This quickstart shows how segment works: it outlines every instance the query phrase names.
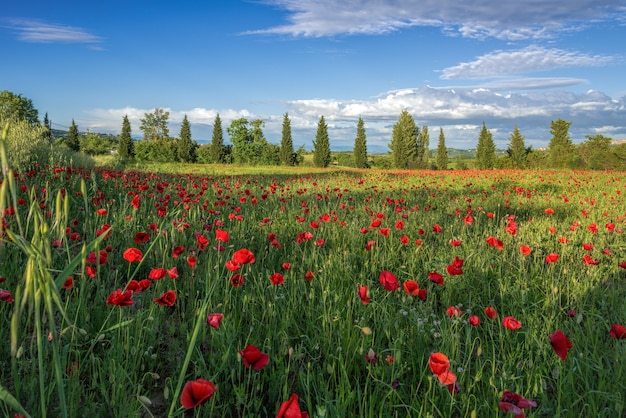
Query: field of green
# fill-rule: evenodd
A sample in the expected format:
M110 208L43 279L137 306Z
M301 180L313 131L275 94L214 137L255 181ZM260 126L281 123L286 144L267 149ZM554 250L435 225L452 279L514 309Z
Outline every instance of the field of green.
M4 160L0 190L0 408L1 416L68 417L163 417L167 416L234 417L321 417L496 417L500 416L575 417L616 417L626 415L626 223L626 175L608 172L488 171L408 172L313 169L270 169L202 166L145 167L138 169L46 167L20 174L10 172Z

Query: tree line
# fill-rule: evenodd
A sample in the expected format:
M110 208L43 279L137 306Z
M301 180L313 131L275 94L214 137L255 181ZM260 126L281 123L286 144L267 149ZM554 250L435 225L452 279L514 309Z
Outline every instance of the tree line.
M444 131L440 126L436 149L433 156L430 147L430 132L428 126L419 127L410 113L404 109L393 126L388 155L368 155L365 123L360 116L357 122L354 146L349 158L333 156L325 117L320 116L315 137L312 142L312 163L318 167L327 167L334 162L358 168L435 169L441 170L474 168L479 169L511 168L598 169L626 170L626 144L614 145L612 139L601 135L588 135L583 143L575 145L570 138L569 129L572 123L559 118L550 124L551 139L547 148L535 150L525 144L525 138L516 125L511 132L505 154L499 156L492 135L484 121L477 139L474 159L449 158ZM144 115L139 129L143 132L143 140L133 140L128 115L123 116L121 132L117 137L90 133L80 134L73 119L66 136L56 141L57 145L63 145L73 152L95 155L115 150L120 161L138 161L296 166L302 164L308 152L301 146L294 151L290 119L288 113L283 114L281 141L279 145L268 141L263 132L265 124L262 120L234 119L226 129L230 140L229 144L224 143L224 132L219 113L215 117L211 142L206 145L200 145L192 139L189 120L185 114L177 137L171 137L169 130L169 112L158 108ZM47 112L41 124L31 100L4 90L0 94L0 120L20 121L28 126L41 128L39 135L48 143L52 142L50 121Z

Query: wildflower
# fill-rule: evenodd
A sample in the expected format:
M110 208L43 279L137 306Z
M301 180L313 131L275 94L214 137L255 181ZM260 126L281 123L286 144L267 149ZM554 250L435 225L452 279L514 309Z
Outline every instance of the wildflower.
M515 418L524 418L525 416L524 412L521 410L530 407L535 407L537 406L536 402L524 398L520 395L514 392L509 391L505 390L503 394L502 398L498 405L499 409L507 413L511 412L515 414Z
M380 277L379 277L381 285L388 291L394 291L400 287L397 280L396 276L392 273L388 271L385 270L380 273Z
M230 282L233 287L239 287L244 284L244 276L240 274L236 274L231 277Z
M123 291L120 289L118 289L113 292L107 297L106 303L110 305L121 306L129 306L133 304L132 296L134 291L130 290Z
M377 354L371 347L366 354L365 357L365 358L368 363L376 363L378 359Z
M175 302L176 298L176 294L173 290L169 290L161 294L159 298L154 298L154 302L162 306L173 306Z
M512 316L508 316L503 318L502 323L505 328L512 330L516 330L522 327L522 323L518 320Z
M554 333L549 335L550 341L553 348L556 354L565 362L569 348L570 350L573 346L571 342L563 333L560 329Z
M526 245L521 245L520 247L520 251L523 256L527 256L531 254L532 250L530 246Z
M233 256L233 260L238 263L241 264L253 264L255 261L255 257L253 253L247 249L246 248L242 248L234 253Z
M200 378L193 381L188 381L183 388L180 399L183 408L188 409L194 408L205 402L217 392L217 388L213 383L202 378Z
M468 322L473 326L478 326L480 323L480 319L479 317L475 315L471 315L468 319Z
M614 323L615 324L612 324L610 332L610 336L615 339L626 339L626 327L622 325Z
M418 296L419 292L419 286L417 282L413 280L408 280L403 283L404 290L406 294L414 296Z
M497 317L497 313L496 309L490 306L489 306L484 309L484 312L487 317L491 319L495 319Z
M150 238L150 234L145 232L137 232L134 237L133 240L136 244L139 244L148 242Z
M152 269L147 277L153 280L159 280L165 277L168 271L164 268L155 268L157 269Z
M2 289L0 289L0 301L2 301L8 303L12 303L14 299L10 291Z
M445 284L444 283L444 279L442 275L437 272L429 272L427 275L430 280L436 284L441 285Z
M553 263L559 260L559 254L557 253L550 253L545 257L546 263Z
M219 313L211 313L213 314L208 314L207 318L207 322L212 328L219 329L220 325L220 321L221 322L223 318L223 314Z
M368 286L362 286L358 283L358 293L362 303L365 304L369 304L370 300Z
M301 411L298 402L298 394L292 394L290 398L286 401L282 403L277 414L276 418L308 418L309 416L306 411Z
M459 275L463 274L462 268L464 261L465 260L458 258L460 257L455 257L452 263L446 267L446 269L449 275Z
M143 254L141 250L140 250L136 248L132 247L127 249L126 249L123 254L123 258L127 261L131 263L136 262L141 262L143 258Z
M275 273L271 275L270 280L272 283L272 284L276 285L283 284L284 282L284 276L280 273Z
M449 360L445 354L437 352L430 355L429 360L429 365L431 372L437 376L441 384L446 385L454 384L456 381L456 376L449 370L450 366Z
M259 348L255 346L250 344L248 345L242 350L238 352L241 356L243 360L244 366L248 368L252 367L256 371L260 370L266 366L269 361L269 357L267 353L262 353Z

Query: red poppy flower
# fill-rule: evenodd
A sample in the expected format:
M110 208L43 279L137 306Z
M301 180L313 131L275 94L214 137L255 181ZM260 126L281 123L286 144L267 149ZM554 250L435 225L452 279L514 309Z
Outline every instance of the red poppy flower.
M449 370L450 364L449 360L445 354L437 352L430 355L429 360L429 365L431 372L437 376L441 384L446 385L454 384L456 381L456 376Z
M12 303L14 299L10 291L2 289L0 289L0 301L2 301L6 303Z
M468 322L473 326L478 326L480 323L480 319L479 317L475 315L471 315L468 319Z
M272 284L276 285L283 284L284 282L284 276L280 273L275 273L271 275L270 280L272 283Z
M486 242L492 247L496 247L499 250L503 250L503 241L499 240L495 237L494 236L490 236L486 238Z
M557 253L550 253L545 257L546 263L553 263L559 260L559 254Z
M238 263L241 264L253 264L255 261L255 257L253 253L247 249L246 248L242 248L234 253L233 256L233 260Z
M452 263L446 267L446 269L449 275L459 275L463 274L462 268L464 261L465 260L458 258L460 257L455 257Z
M177 258L185 251L185 247L183 246L177 246L173 248L172 252L172 256L173 258Z
M134 291L128 289L124 292L120 289L118 289L113 292L107 297L106 303L110 305L121 306L129 306L133 304L132 296Z
M520 395L514 392L509 391L505 390L503 394L502 398L498 405L500 410L506 413L514 413L516 418L525 418L525 415L522 409L530 407L537 407L536 402L524 398Z
M504 327L509 329L512 330L516 330L522 327L522 323L518 320L512 316L508 316L503 318L502 323Z
M193 269L195 267L197 260L195 256L191 256L187 257L187 262L189 266Z
M362 303L365 304L369 304L370 300L368 288L368 286L362 286L358 283L358 293Z
M236 274L231 277L230 282L233 287L239 287L244 284L244 276L243 276L240 274Z
M563 333L560 329L554 333L549 335L550 341L553 348L556 354L565 362L569 348L570 350L573 346L571 342Z
M311 281L314 277L314 273L311 271L307 271L305 274L305 280L307 281Z
M451 306L447 308L446 312L447 316L452 317L458 317L463 315L463 313L458 307L454 306Z
M159 297L154 299L154 302L162 306L173 306L175 302L176 298L176 293L172 290L168 290Z
M192 381L187 382L184 386L180 397L181 405L186 409L191 409L196 407L203 403L213 396L217 390L217 388L213 383L202 378Z
M551 208L546 208L544 211L545 214L550 215L554 214L554 210Z
M593 250L594 246L593 244L589 243L583 243L582 246L585 251L589 251Z
M581 259L584 263L586 266L593 265L598 265L601 263L597 260L594 260L589 254L585 254Z
M392 273L388 271L383 271L380 273L380 277L379 279L382 286L388 291L394 291L400 287L397 280L396 276Z
M137 232L134 237L133 239L136 244L146 243L150 238L150 234L145 232Z
M618 263L618 266L622 268L626 269L626 261L625 261Z
M615 323L611 325L610 336L615 339L626 339L626 327L622 325Z
M417 282L413 280L408 280L403 283L404 290L406 294L414 296L418 296L419 292L419 286Z
M419 289L418 296L419 299L423 301L427 300L426 299L428 290L426 289Z
M442 231L442 227L440 225L436 224L432 227L433 232L437 233L441 233Z
M530 246L526 245L521 245L520 247L520 251L523 256L527 256L531 254L532 250Z
M102 209L97 209L96 212L97 215L104 215L108 214L108 213L107 209L101 208Z
M241 267L241 265L235 261L233 260L229 260L225 263L225 267L229 269L232 272L238 271Z
M87 275L91 278L94 278L97 274L97 270L95 267L91 266L86 266L85 271Z
M497 317L497 313L496 309L490 306L489 306L484 309L484 312L487 317L491 319L495 319Z
M155 268L157 269L152 269L147 277L153 280L159 280L165 277L168 271L164 268Z
M444 283L444 279L442 275L436 272L429 272L427 275L430 280L435 283L439 285L443 285Z
M141 204L141 198L139 195L135 195L131 202L130 201L130 205L136 209L139 209Z
M213 314L208 314L207 319L207 323L212 327L219 330L220 324L223 318L223 314L219 313L211 313Z
M262 353L259 348L255 346L250 344L245 347L244 350L238 351L242 358L245 367L252 368L257 371L262 369L267 365L269 361L269 357L267 353Z
M167 270L167 274L170 278L174 279L178 279L179 277L178 270L177 272L177 267L172 267L171 269Z
M280 407L278 412L276 418L308 418L309 416L306 411L301 411L298 402L298 394L292 394L288 401L283 402Z
M146 289L149 288L152 283L149 279L144 279L140 281L132 280L127 284L126 290L131 290L134 292L133 293L137 294Z
M127 249L126 249L123 254L123 258L127 261L131 263L136 262L141 262L143 258L143 254L141 250L140 250L136 248L132 247Z
M70 275L64 282L62 286L63 289L65 289L69 290L73 288L73 283L74 285L73 279Z
M410 240L408 236L406 235L404 235L399 238L401 244L405 245L409 245L408 244Z

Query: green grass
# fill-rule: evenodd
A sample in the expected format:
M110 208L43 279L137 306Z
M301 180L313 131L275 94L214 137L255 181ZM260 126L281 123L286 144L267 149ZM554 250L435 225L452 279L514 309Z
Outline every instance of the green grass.
M625 341L609 338L611 323L625 324L626 270L617 264L626 261L624 234L626 211L624 173L491 171L437 172L404 172L215 166L143 165L141 170L40 170L14 177L3 176L0 206L8 233L0 236L0 288L12 292L13 303L0 302L0 339L14 343L0 346L0 411L10 417L19 403L31 416L129 416L275 416L281 403L297 392L300 406L312 416L344 417L502 416L497 406L505 389L537 401L537 407L524 410L528 416L623 416L626 390ZM133 296L131 306L106 305L108 295L159 268L177 268L180 277L151 280L150 287ZM184 383L201 377L218 385L216 395L195 409L184 414L179 398ZM427 362L432 352L447 354L461 390L454 396L432 375ZM33 256L18 244L20 236L48 260L41 267L40 291L24 299L24 289L33 280L24 267ZM225 263L242 247L254 252L256 262L242 266L243 286L233 287ZM245 367L238 352L251 343L269 355L269 365L257 371ZM564 362L553 352L548 336L559 328L574 344ZM429 291L425 301L405 293L401 285L411 279ZM397 276L401 288L389 293L378 281L383 269ZM174 306L160 306L152 301L169 289L178 294ZM121 255L129 247L140 248L144 256L140 263L128 263ZM91 250L108 252L105 264L89 265L84 261ZM456 256L464 260L462 275L450 276L445 270ZM520 320L523 328L513 331L503 328L501 318L511 315ZM57 293L61 304L45 311L37 310L37 296L52 302ZM219 330L206 325L207 313L224 313ZM369 287L371 302L364 305L357 294L358 284ZM436 271L445 276L443 287L430 281L426 273ZM226 230L231 238L226 244L216 241L215 229ZM285 275L283 285L273 285L268 278L277 271ZM485 239L491 235L502 241L503 250L489 246ZM133 239L137 232L150 232L150 240L137 244ZM486 306L496 307L498 318L491 320L482 312ZM448 318L447 307L458 306L464 315ZM586 266L580 258L589 253L600 264ZM73 289L61 288L66 274L74 278ZM561 255L557 263L545 263L549 252ZM477 315L482 322L475 327L468 324L469 315ZM369 364L365 356L371 348L379 360ZM515 236L506 231L511 219L518 225ZM521 255L520 244L533 247L530 256ZM171 255L176 245L186 249L177 259ZM198 248L200 234L209 240L206 249ZM136 210L130 203L135 195L142 201ZM104 225L110 225L110 236L101 235ZM188 265L187 257L196 257L195 268ZM592 251L583 250L582 243L594 244ZM87 266L95 268L93 278L86 274ZM462 241L461 246L450 246L451 239ZM313 238L299 240L308 231Z

